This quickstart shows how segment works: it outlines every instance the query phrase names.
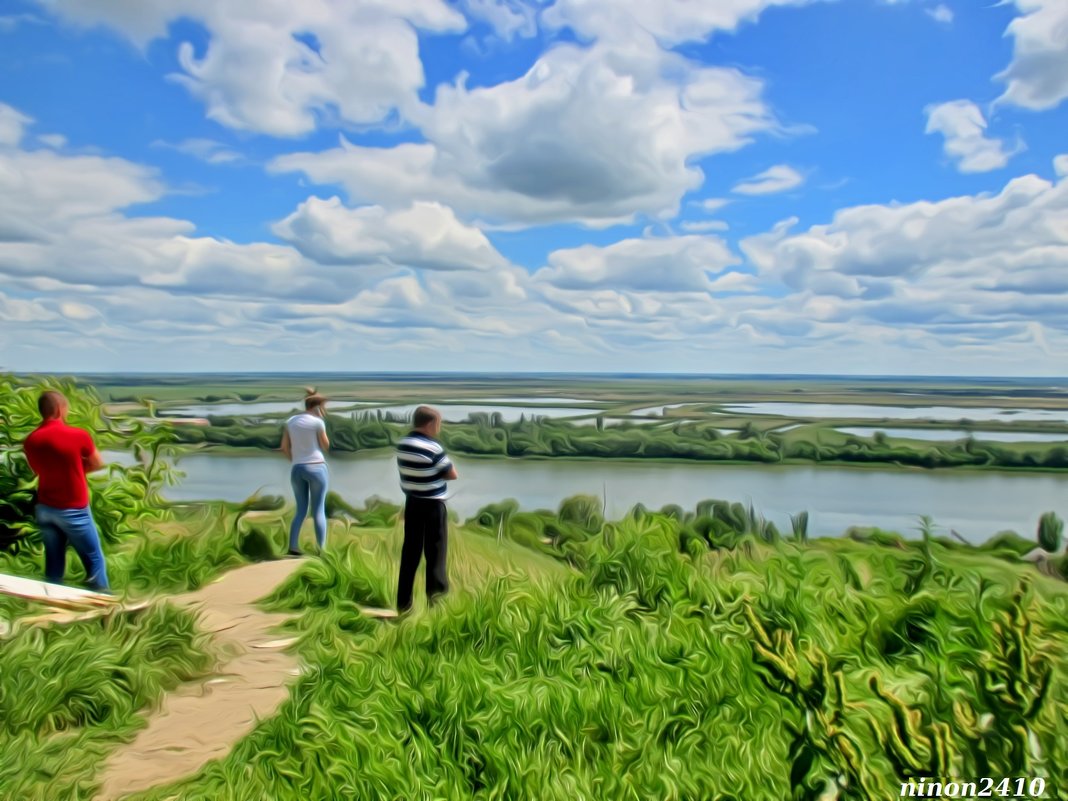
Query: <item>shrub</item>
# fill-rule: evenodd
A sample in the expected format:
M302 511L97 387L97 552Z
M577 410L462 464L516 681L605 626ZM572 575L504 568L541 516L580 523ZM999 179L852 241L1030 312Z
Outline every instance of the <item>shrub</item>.
M1052 511L1043 514L1040 518L1037 532L1039 545L1045 550L1052 553L1059 552L1062 544L1063 528L1063 521Z

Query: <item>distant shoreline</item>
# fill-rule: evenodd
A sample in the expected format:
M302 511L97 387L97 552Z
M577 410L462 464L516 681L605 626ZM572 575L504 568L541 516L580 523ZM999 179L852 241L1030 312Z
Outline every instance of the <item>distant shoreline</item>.
M216 371L212 372L12 372L16 376L28 378L67 376L83 380L96 379L168 379L225 378L233 380L254 379L326 379L335 380L358 379L396 380L433 378L439 380L494 379L503 381L517 378L563 380L597 379L604 380L702 380L739 381L860 381L878 383L891 381L913 383L928 382L1014 384L1052 383L1068 387L1068 376L999 376L858 374L698 373L626 373L604 372L469 372L451 371L429 372L417 371L343 372L296 372Z

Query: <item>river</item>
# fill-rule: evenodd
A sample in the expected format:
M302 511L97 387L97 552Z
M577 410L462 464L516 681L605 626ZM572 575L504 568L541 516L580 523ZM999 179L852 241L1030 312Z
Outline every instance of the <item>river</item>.
M981 542L1000 530L1013 529L1030 538L1042 512L1052 510L1068 518L1068 474L947 471L809 466L722 465L649 462L479 459L455 458L460 477L449 505L465 519L486 504L513 497L526 509L556 508L562 499L579 493L606 497L608 518L618 518L638 501L653 509L672 503L691 509L702 499L715 498L752 504L782 530L789 530L789 515L808 510L812 536L838 535L852 525L874 525L915 537L918 515L930 515L943 534L951 528L973 542ZM186 475L181 484L165 491L172 500L218 499L240 501L257 491L289 497L288 466L280 455L189 454L178 465ZM330 460L331 488L356 505L372 495L400 501L394 461L388 453L359 456L335 456Z

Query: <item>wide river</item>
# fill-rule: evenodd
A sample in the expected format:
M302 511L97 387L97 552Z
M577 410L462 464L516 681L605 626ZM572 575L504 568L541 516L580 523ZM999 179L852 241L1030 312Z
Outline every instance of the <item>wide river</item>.
M789 531L789 515L808 510L811 535L839 535L852 525L875 525L915 537L919 514L931 516L942 534L952 528L968 539L979 543L1000 530L1011 529L1032 537L1041 513L1051 510L1068 518L1068 474L869 469L820 466L755 466L604 461L486 460L456 458L460 480L452 484L454 493L449 505L464 519L488 503L514 497L524 509L557 508L562 499L579 493L606 497L608 517L620 517L638 501L653 509L672 503L692 509L699 500L711 498L750 503L784 531ZM257 491L289 497L288 465L281 456L259 455L189 454L178 465L186 475L181 484L165 492L173 500L218 499L240 501ZM396 502L401 499L392 455L380 454L331 458L331 488L356 505L374 494Z

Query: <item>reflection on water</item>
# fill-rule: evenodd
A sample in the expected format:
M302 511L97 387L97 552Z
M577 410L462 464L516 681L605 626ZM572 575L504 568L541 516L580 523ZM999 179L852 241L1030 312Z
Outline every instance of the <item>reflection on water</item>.
M813 418L925 419L955 421L966 419L978 421L1053 421L1068 422L1068 410L1016 409L994 407L976 408L937 406L910 407L854 404L800 403L762 402L758 403L734 404L723 406L724 410L738 413L776 415Z
M581 408L508 406L463 404L438 404L433 407L440 411L444 420L448 422L462 422L474 413L490 414L499 413L505 422L517 422L522 415L527 419L534 417L547 417L564 419L580 415L595 414L599 410L594 407ZM365 412L388 414L409 418L419 404L382 406Z
M936 429L924 429L890 428L884 429L856 427L836 429L842 433L865 437L870 437L877 431L881 431L888 436L931 441L954 441L964 439L971 435L978 441L1007 442L1064 442L1068 445L1068 434L995 432Z
M1051 510L1068 517L1068 475L862 469L792 466L785 467L637 462L539 460L478 460L457 458L461 480L452 485L455 492L450 504L464 518L486 505L512 496L526 509L556 508L565 497L584 493L606 498L609 518L621 516L638 501L653 509L673 503L689 508L707 497L750 503L783 530L789 530L789 514L809 510L813 535L837 535L852 525L876 525L914 536L917 515L928 514L942 527L954 529L973 541L981 541L998 531L1011 528L1031 537L1041 512ZM178 467L187 474L181 485L164 491L173 500L219 499L239 501L258 491L289 496L289 466L281 455L239 456L194 453L181 459ZM359 457L331 458L331 487L353 503L374 495L401 501L393 456L378 454Z
M197 404L158 410L158 416L200 417L217 416L250 416L285 413L286 412L295 413L303 410L303 401L285 402L256 401L254 402L244 402ZM347 411L357 408L362 408L368 404L351 401L336 401L327 405L328 410L332 413Z
M657 406L644 407L632 410L629 414L638 415L661 415L670 410L683 408L687 408L692 411L698 411L702 409L702 405L697 403L676 403Z

